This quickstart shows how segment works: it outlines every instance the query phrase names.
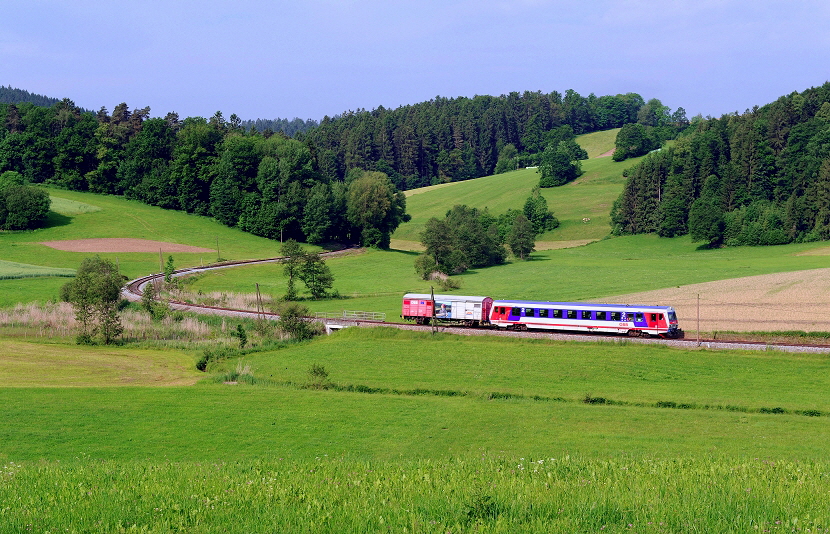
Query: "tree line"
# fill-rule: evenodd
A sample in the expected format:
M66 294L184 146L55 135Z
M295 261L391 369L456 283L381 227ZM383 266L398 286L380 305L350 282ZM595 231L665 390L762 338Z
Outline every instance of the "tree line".
M220 111L209 118L191 117L181 120L176 113L150 119L150 107L131 109L124 103L92 113L82 110L67 98L47 108L30 103L0 104L0 171L16 171L29 183L46 183L73 190L122 195L156 206L210 216L221 222L267 238L315 243L346 242L385 247L396 227L407 218L402 190L432 183L462 180L492 174L501 160L501 170L538 161L552 176L541 181L543 186L557 185L578 175L579 146L572 140L576 134L621 126L632 121L647 121L655 106L635 94L584 97L569 89L565 94L533 92L469 98L442 98L389 110L382 107L324 118L317 126L311 121L289 121L297 127L294 138L270 129L280 122L243 122L235 113L226 119Z
M613 233L624 234L654 232L667 237L688 234L711 245L769 245L830 239L830 82L821 86L783 96L771 103L742 113L726 114L719 118L696 119L672 146L650 155L627 172L628 180L612 211Z
M47 183L72 190L121 195L158 206L212 217L224 224L279 241L294 239L309 243L348 242L387 248L392 231L407 219L404 197L384 173L354 168L343 179L332 180L318 169L314 145L279 134L271 135L245 131L235 114L226 121L219 111L209 119L194 117L180 120L174 112L162 118L149 118L149 108L131 110L122 102L110 114L104 107L96 113L83 112L67 99L47 108L25 103L0 105L0 171L11 170L20 174L28 183Z

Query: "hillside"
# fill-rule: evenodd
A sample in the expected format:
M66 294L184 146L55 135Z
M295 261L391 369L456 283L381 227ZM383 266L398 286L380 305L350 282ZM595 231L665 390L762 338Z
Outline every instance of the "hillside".
M714 245L769 245L830 239L830 90L830 81L821 86L783 96L770 104L744 112L694 122L673 147L650 155L633 172L618 200L612 217L616 234L627 234L654 232L667 237L689 234L697 240Z
M59 287L68 281L63 277L79 266L83 258L97 253L119 264L123 274L134 278L159 270L159 254L174 254L177 266L197 265L215 261L218 252L224 259L237 259L270 257L278 255L279 244L220 224L213 219L160 208L115 196L76 192L47 188L52 199L52 210L49 215L48 227L26 232L0 232L0 279L0 301L0 307L12 306L18 302L43 301L57 298ZM157 246L148 252L132 252L114 248L83 252L62 250L45 245L46 242L101 238L135 238L166 243L197 246L211 251L194 253L173 252L172 245Z
M577 136L577 141L589 154L589 159L581 162L584 174L575 181L564 186L543 189L542 193L554 214L561 222L560 227L539 237L536 245L539 250L582 244L607 236L610 230L609 214L613 201L620 193L625 182L622 171L639 162L637 158L618 163L607 157L597 157L614 148L615 135L618 129ZM393 235L393 247L405 250L420 250L419 236L427 220L434 216L440 218L457 203L480 209L487 209L495 216L510 209L520 209L540 179L536 169L529 168L467 181L447 183L407 191L407 211L412 217L411 222L403 223Z

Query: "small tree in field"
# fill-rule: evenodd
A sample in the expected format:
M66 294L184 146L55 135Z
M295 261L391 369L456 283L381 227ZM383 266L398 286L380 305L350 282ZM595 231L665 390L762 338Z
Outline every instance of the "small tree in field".
M507 241L513 255L522 260L528 259L530 253L535 250L535 239L536 233L532 224L523 214L519 214L516 218L510 232L507 237Z
M79 344L91 343L94 337L99 334L105 344L111 344L123 331L118 312L118 306L122 284L124 280L113 262L97 257L84 259L78 270L75 278L62 287L61 294L63 299L71 304L75 310L77 319L81 324L81 330L76 339Z
M304 256L304 252L297 241L290 239L282 244L281 249L283 272L284 275L287 279L287 286L285 300L297 300L296 282L299 277L302 263Z
M300 267L298 275L306 286L314 298L317 299L325 297L328 289L332 287L334 278L325 262L318 254L313 253L309 253L305 255L302 265Z

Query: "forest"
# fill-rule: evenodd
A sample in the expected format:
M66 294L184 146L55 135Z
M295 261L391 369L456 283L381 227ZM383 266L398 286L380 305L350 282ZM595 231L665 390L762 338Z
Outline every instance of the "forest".
M396 227L407 219L403 190L438 183L470 179L533 164L542 168L542 187L560 185L577 176L580 153L574 135L620 126L615 161L652 151L643 161L626 172L628 181L611 214L614 234L655 232L664 237L688 234L711 245L752 245L830 239L830 83L736 114L688 120L682 107L673 112L657 99L646 101L635 93L583 97L574 91L449 98L442 97L393 109L358 110L316 121L242 121L237 115L181 118L175 113L150 119L150 107L131 109L125 103L93 113L80 109L68 98L46 107L32 103L0 103L0 172L16 171L30 184L44 183L68 189L122 195L150 204L214 217L221 223L274 239L319 243L342 242L385 247ZM293 138L269 128L294 126ZM564 169L561 179L555 177L557 167Z
M669 237L687 234L709 246L732 245L769 245L830 239L830 82L821 86L783 96L771 103L742 113L695 121L671 146L651 154L628 172L628 180L612 211L613 232L617 234L655 233Z

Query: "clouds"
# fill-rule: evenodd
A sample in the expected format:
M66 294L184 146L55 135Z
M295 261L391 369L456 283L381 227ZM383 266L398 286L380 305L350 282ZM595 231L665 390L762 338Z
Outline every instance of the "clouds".
M301 117L319 118L355 108L393 107L435 97L501 93L530 90L610 94L634 92L695 113L717 115L765 103L785 93L823 83L828 75L819 68L830 60L827 26L830 8L815 0L792 4L772 1L745 2L708 0L567 2L554 0L477 0L405 2L310 0L290 2L267 2L255 0L187 2L143 1L124 4L95 0L67 3L54 1L12 2L5 11L13 22L0 33L0 59L6 84L57 97L67 96L92 110L126 101L133 107L151 106L154 116L175 110L181 115L210 115L217 109L246 118Z

